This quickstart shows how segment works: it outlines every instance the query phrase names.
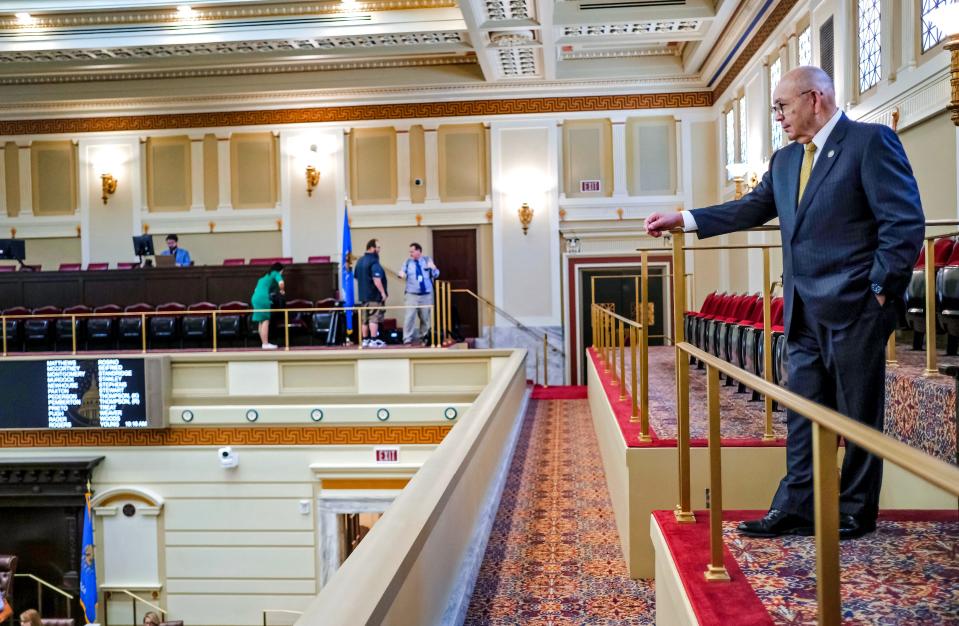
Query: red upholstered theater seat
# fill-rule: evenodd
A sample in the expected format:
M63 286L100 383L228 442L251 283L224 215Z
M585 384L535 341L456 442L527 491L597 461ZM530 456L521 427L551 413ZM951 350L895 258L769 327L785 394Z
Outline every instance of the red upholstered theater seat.
M103 263L100 262L96 263L89 263L86 268L87 271L101 271L109 269L109 263L103 262Z
M141 302L125 307L124 310L125 315L121 316L118 321L118 341L121 343L135 343L139 347L142 343L144 327L143 323L144 319L143 313L151 313L155 310L153 306L147 303ZM147 320L151 316L145 316Z
M327 263L331 262L331 257L327 255L325 256L308 256L308 263Z
M112 342L116 337L117 315L123 311L118 305L111 304L96 307L93 312L98 315L87 319L86 342L88 346L91 341L102 343Z
M8 316L18 316L18 317L6 319L6 336L7 340L6 351L17 351L22 350L23 328L25 318L20 316L25 316L30 315L30 310L21 306L15 306L3 310L3 315Z
M157 315L150 318L148 336L151 341L161 341L169 344L173 342L178 336L180 325L180 316L173 313L186 312L186 306L180 303L174 302L170 302L156 306L157 313L168 313L165 315Z
M275 258L269 257L271 258L251 258L249 264L252 265L260 266L263 265L271 265L275 262Z
M24 343L27 350L32 346L39 347L43 349L49 348L54 338L54 333L55 317L33 317L23 320L24 332ZM62 310L58 307L50 305L34 309L33 316L52 316L59 315Z
M239 342L243 337L244 323L247 313L224 313L224 311L241 311L251 308L248 303L240 301L232 301L221 304L219 308L220 313L217 317L216 329L218 341L226 341L234 343Z
M17 270L17 266L15 265L0 265L0 272L13 272Z
M241 266L246 264L245 258L230 258L228 259L224 259L223 264L225 266Z
M921 250L905 293L906 325L913 330L913 349L918 350L922 349L925 333L925 316L926 310L925 297L926 293L925 282L925 246ZM953 239L941 239L934 242L934 260L937 273L948 263L956 246ZM941 311L940 302L937 298L937 311ZM937 275L937 285L939 280Z
M55 348L61 345L72 346L75 337L76 345L80 346L82 342L86 341L85 333L88 318L83 316L92 313L92 309L85 305L74 305L63 310L64 315L78 315L74 318L62 317L56 319L55 326Z
M81 263L61 263L58 268L58 271L81 271Z
M200 302L192 304L188 307L188 313L182 317L181 328L182 336L184 340L189 340L201 343L206 343L210 336L212 325L212 316L211 312L217 309L215 304L208 302ZM194 315L189 313L194 311Z
M75 620L71 618L42 618L41 622L43 626L75 626Z
M139 262L117 262L117 270L131 269L135 269L140 266Z

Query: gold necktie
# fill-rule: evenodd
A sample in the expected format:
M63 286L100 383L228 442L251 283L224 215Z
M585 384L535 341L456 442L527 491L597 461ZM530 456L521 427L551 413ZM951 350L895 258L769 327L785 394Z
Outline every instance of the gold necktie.
M802 198L813 168L814 158L814 154L817 148L813 141L805 145L805 150L800 173L799 186L797 204L801 203Z

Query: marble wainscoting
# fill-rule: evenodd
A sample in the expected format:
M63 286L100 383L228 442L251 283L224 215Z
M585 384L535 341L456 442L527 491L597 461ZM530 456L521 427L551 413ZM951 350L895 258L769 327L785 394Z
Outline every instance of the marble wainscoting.
M551 385L565 385L565 363L563 330L561 326L537 327L528 327L536 336L512 326L485 327L482 337L476 338L476 348L525 348L529 351L526 363L528 380L532 380L539 384L543 382L542 362L543 358L543 334L547 335L550 348L548 352L548 378Z

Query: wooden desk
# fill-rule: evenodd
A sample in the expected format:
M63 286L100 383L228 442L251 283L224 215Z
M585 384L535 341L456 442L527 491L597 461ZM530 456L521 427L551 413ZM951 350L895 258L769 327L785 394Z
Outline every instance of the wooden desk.
M0 273L0 310L18 305L33 308L49 305L64 307L81 304L93 307L109 304L124 306L140 302L156 305L175 301L186 305L207 300L217 305L233 300L249 302L258 279L269 270L269 266L248 266L197 266L181 268L149 268L128 270L20 272ZM336 296L338 264L334 263L291 264L284 269L287 300L302 298L313 301Z

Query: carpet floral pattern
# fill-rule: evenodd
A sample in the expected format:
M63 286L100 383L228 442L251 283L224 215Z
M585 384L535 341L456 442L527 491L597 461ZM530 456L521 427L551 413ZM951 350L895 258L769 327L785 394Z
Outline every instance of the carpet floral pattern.
M860 539L841 543L841 587L844 624L882 624L886 625L959 624L959 521L897 521L893 519L879 520L877 531ZM775 623L784 625L817 624L817 610L815 570L815 540L811 537L789 537L773 540L742 537L735 530L736 522L723 522L725 543Z
M622 554L587 400L531 400L527 412L465 622L469 625L512 625L537 626L653 624L655 620L653 583L629 580Z

